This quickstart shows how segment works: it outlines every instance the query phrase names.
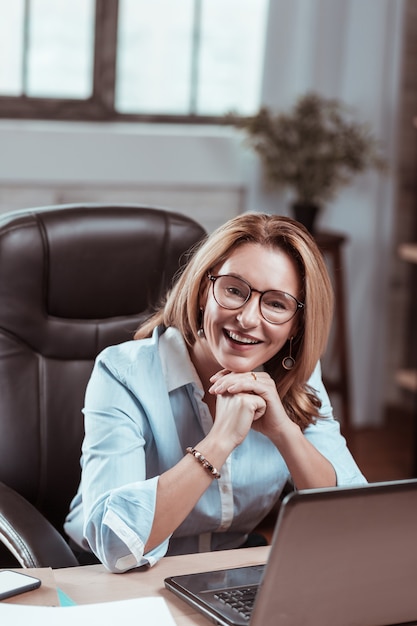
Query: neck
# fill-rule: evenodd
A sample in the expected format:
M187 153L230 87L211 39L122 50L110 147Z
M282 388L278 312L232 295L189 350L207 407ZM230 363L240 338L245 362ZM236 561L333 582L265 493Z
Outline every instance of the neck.
M210 379L213 374L220 370L220 365L208 357L206 353L204 344L206 339L198 339L193 346L189 348L190 357L201 381L206 397L208 394L208 390L211 385Z
M211 386L210 377L219 370L219 365L208 359L203 347L202 343L206 340L202 339L198 339L194 345L189 348L190 357L201 381L204 392L203 400L207 404L213 420L215 419L216 401L216 397L209 393L208 390Z

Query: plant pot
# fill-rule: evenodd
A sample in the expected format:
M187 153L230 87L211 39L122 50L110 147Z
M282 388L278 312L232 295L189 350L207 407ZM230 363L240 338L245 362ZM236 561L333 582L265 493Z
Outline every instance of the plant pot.
M316 219L318 215L319 211L319 207L317 204L306 202L294 202L292 205L292 209L293 215L295 220L303 224L308 231L313 234L315 231Z

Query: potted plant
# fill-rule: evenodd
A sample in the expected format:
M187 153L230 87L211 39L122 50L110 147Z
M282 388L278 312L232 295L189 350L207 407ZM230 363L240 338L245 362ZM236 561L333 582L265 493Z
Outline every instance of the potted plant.
M314 219L324 204L331 199L339 188L349 182L353 176L369 168L384 169L385 163L378 143L370 131L367 125L355 122L346 107L339 100L327 99L311 91L300 98L289 113L274 114L266 107L262 107L256 115L244 118L231 114L226 119L246 133L248 143L259 155L263 164L265 177L270 186L278 188L288 188L293 192L292 205L295 219L304 223L309 230L314 231Z

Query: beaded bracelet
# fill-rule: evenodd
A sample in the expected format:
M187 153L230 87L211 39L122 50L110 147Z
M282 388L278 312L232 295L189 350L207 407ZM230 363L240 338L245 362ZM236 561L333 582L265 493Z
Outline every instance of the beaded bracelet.
M211 474L212 478L220 479L221 475L215 467L196 449L191 447L187 447L186 452L193 455L202 466Z

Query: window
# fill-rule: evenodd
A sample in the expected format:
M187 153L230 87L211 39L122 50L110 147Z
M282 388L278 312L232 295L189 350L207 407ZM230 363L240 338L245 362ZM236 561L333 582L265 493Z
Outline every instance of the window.
M251 114L258 108L268 4L268 0L12 0L0 0L0 117L109 120L118 119L139 119L155 121L218 121L218 117L232 110L242 115Z

